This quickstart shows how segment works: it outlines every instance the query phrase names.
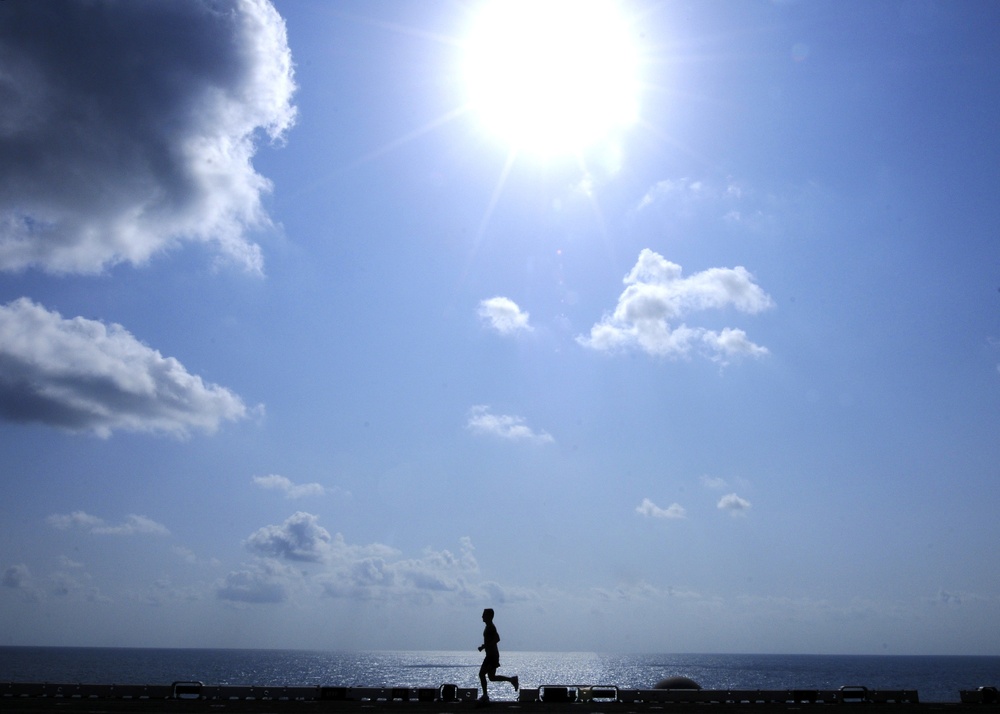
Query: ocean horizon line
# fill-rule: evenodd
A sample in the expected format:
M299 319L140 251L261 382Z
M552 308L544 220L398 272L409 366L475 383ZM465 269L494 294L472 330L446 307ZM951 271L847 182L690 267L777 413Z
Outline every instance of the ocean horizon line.
M1000 658L1000 654L966 653L900 653L878 652L791 652L711 651L630 650L610 649L505 649L503 653L512 655L525 654L535 655L548 654L563 656L584 655L611 656L655 656L659 655L675 657L692 656L701 657L724 656L747 657L858 657L977 658ZM25 649L132 650L262 652L311 652L337 654L368 653L398 653L413 654L417 653L464 654L482 658L474 648L459 649L445 648L361 648L285 647L182 645L173 645L41 644L0 644L0 649L16 648Z

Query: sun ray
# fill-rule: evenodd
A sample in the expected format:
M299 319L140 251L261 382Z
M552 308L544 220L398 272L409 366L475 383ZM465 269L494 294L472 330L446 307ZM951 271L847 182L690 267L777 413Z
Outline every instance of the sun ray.
M517 150L511 149L508 153L503 167L495 185L489 202L476 232L469 258L469 265L472 262L486 233L490 220L502 194L508 178L517 158ZM465 272L468 273L468 267Z
M470 110L469 104L451 110L415 129L395 139L391 140L382 146L363 155L350 164L347 168L354 168L369 162L386 154L458 118Z
M498 204L509 175L516 162L517 152L511 149L508 153L493 190L486 209L477 229L459 282L464 283L470 271L470 267L474 261L487 230L494 211Z
M327 172L304 185L294 192L289 192L289 197L306 194L318 189L322 185L336 176L356 169L394 151L404 145L427 134L467 113L470 108L466 105L452 110L397 138L392 140L373 150L339 167Z
M613 265L617 264L615 248L615 243L610 234L605 217L597 198L593 191L585 191L586 202L592 211L598 228L601 240L608 253L609 264ZM582 153L578 152L577 159L581 174L585 178L592 175L592 170Z
M455 46L460 46L461 42L458 38L395 22L390 22L336 9L331 5L325 5L330 15L344 19L397 33L429 40L441 44Z

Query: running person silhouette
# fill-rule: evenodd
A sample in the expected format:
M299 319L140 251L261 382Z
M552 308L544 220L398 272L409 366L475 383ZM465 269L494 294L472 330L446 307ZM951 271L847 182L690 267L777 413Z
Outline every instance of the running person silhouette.
M485 651L485 657L479 673L479 677L483 693L480 699L481 702L489 702L489 697L487 691L487 678L491 681L506 681L512 684L515 691L519 691L519 681L517 676L509 677L495 674L500 665L498 644L500 639L497 629L493 623L494 609L488 608L483 611L482 620L486 625L483 635L483 644L478 647L478 651Z

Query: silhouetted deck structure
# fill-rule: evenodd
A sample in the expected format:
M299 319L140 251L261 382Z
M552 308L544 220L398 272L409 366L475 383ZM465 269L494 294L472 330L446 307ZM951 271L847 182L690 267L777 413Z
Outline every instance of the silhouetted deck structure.
M206 712L272 712L276 713L329 712L336 714L444 714L481 708L477 689L446 684L436 688L381 687L213 685L195 682L141 685L46 683L0 683L0 713L55 712L74 713L159 712L195 713ZM1000 703L995 686L960 692L956 702L920 702L917 690L870 689L862 686L846 686L831 690L803 689L755 690L625 689L610 685L548 685L521 689L516 700L493 700L488 707L509 714L704 714L712 709L734 714L905 714L913 711L928 714L1000 714Z

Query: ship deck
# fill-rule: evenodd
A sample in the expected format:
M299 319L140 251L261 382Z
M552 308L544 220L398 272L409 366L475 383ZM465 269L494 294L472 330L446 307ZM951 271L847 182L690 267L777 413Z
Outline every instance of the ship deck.
M796 689L771 690L622 689L603 685L547 685L534 689L522 688L516 700L494 700L486 705L477 701L478 689L446 684L438 688L306 686L207 685L200 682L177 682L162 685L47 683L0 683L0 712L15 714L35 712L92 713L156 712L186 714L215 712L292 714L318 712L341 714L454 714L487 708L498 714L704 714L711 710L722 710L729 714L934 714L1000 714L1000 703L995 686L960 692L956 702L921 702L917 690L882 690L850 685L833 690Z

